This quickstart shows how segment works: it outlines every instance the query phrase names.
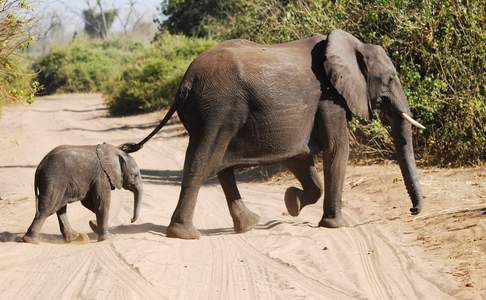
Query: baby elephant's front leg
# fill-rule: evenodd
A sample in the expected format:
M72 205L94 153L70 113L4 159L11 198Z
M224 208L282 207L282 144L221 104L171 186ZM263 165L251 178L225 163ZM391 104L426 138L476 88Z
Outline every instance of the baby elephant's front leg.
M90 220L89 223L90 228L92 229L94 233L98 234L98 241L103 241L108 239L113 235L106 230L101 235L99 232L98 221L96 220Z
M89 241L89 239L87 235L83 233L79 233L72 229L67 218L67 213L66 215L67 208L66 204L61 208L57 211L57 215L60 228L62 234L65 241L69 243L70 242L76 241L80 242L85 243Z
M94 232L98 234L98 241L102 241L107 239L110 237L110 233L108 231L109 207L110 209L110 193L108 192L98 197L97 205L98 209L96 211L96 223L90 220L90 226Z
M108 231L108 208L105 207L99 211L96 215L97 224L98 230L98 241L102 241L107 239L110 237L110 233Z

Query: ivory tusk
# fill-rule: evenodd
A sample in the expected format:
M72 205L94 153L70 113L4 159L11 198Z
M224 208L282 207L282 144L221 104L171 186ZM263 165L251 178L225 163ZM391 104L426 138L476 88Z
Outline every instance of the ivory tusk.
M402 113L403 118L410 122L413 125L422 129L425 129L425 126L424 126L405 113Z

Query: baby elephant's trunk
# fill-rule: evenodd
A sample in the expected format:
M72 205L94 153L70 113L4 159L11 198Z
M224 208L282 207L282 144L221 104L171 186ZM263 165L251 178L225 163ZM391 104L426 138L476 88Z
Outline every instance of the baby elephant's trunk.
M140 214L140 210L142 201L141 201L143 190L142 185L140 184L133 190L134 198L134 204L133 217L131 220L132 223L136 221L138 218Z

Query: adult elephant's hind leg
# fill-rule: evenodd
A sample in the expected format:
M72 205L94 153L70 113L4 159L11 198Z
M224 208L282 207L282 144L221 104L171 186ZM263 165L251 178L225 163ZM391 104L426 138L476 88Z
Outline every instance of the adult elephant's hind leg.
M57 215L61 233L62 233L64 240L69 243L70 242L74 241L87 242L89 239L86 234L82 233L79 233L72 229L72 228L68 220L66 210L67 212L67 205L65 205L59 209L56 213Z
M220 135L216 128L213 134L202 135L195 138L190 137L188 148L186 152L181 190L178 203L171 219L171 222L167 230L167 236L172 237L186 239L198 239L200 234L193 224L193 217L199 191L200 187L214 169L215 165L224 153L227 143L223 142L223 135Z
M314 161L313 157L309 155L310 156L291 158L284 163L286 166L294 175L299 181L303 189L303 190L296 187L290 187L286 190L284 199L288 213L292 216L298 216L303 207L317 202L321 196L323 190L321 182L316 169L314 165Z
M251 211L247 208L242 200L235 181L234 172L234 168L228 168L223 170L218 173L218 177L226 198L231 216L233 220L234 230L239 233L245 232L250 230L257 224L259 220L259 216Z

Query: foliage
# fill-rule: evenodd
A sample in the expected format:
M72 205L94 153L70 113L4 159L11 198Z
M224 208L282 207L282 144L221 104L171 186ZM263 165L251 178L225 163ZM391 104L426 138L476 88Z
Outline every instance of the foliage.
M117 10L114 9L102 12L104 13L102 14L97 12L93 9L87 9L82 11L83 19L85 24L84 26L84 30L88 35L89 37L94 38L103 38L107 36L107 31L112 25L115 18L117 14ZM105 20L106 24L106 29L103 22L103 15L104 15Z
M32 75L28 68L26 63L19 57L18 53L29 45L31 41L31 37L26 30L31 21L29 18L25 17L26 13L30 9L27 1L17 0L0 0L0 105L11 102L31 101L38 85L32 79Z
M203 37L221 37L231 29L227 25L236 13L240 11L242 7L243 0L162 0L162 14L169 17L157 20L161 32L167 31L173 34L184 34L188 36Z
M486 50L485 17L486 5L484 1L463 1L447 0L443 1L421 0L337 0L252 0L246 1L226 0L227 5L234 5L236 12L231 16L226 15L219 23L210 24L205 27L206 33L221 27L230 28L219 35L225 38L244 38L263 43L275 43L298 39L316 32L326 34L334 28L342 28L352 33L364 42L382 45L390 56L399 73L415 118L428 128L415 134L416 151L421 161L428 164L453 165L474 164L486 160ZM352 126L357 151L380 157L392 153L393 146L384 126L379 122L367 124L355 119ZM177 0L168 2L172 5L170 12L176 12L192 1ZM185 28L183 32L188 33L198 32L200 24L194 23L192 28Z
M126 114L159 109L173 102L177 90L180 82L186 70L193 59L196 55L204 51L215 44L213 40L197 38L190 38L183 36L165 34L161 34L151 49L150 49L127 66L121 77L120 83L108 95L108 103L113 114Z
M34 62L33 68L37 75L37 79L42 86L41 94L51 94L57 92L97 92L111 89L111 84L116 84L115 80L119 77L126 65L134 59L145 47L142 43L130 41L123 39L112 39L110 40L77 40L69 44L62 48L53 50L45 56L41 57Z

